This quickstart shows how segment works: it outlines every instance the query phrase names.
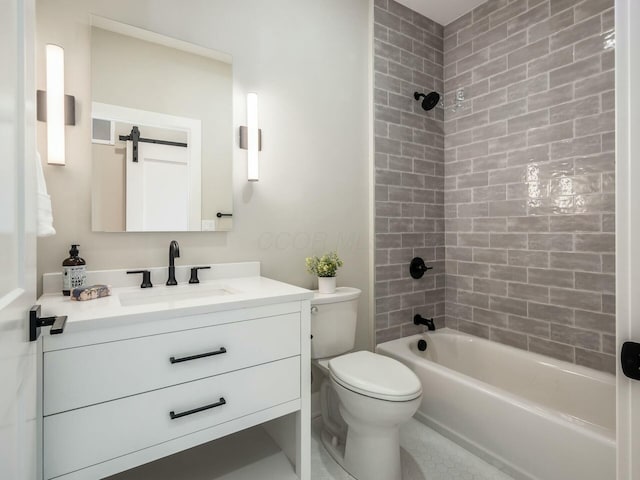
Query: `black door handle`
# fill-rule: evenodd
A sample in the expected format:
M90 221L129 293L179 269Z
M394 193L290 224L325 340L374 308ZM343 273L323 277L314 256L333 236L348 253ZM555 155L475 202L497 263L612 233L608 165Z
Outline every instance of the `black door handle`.
M190 415L204 411L218 407L226 404L226 400L222 397L220 397L219 401L211 404L207 405L194 409L179 413L175 413L173 410L169 412L170 417L172 420Z
M173 356L169 359L171 364L179 363L194 360L213 356L227 353L226 347L221 347L219 350L191 356L177 358Z
M623 373L628 377L635 380L640 380L640 343L632 342L628 341L623 344L621 352L621 362Z
M58 334L63 334L68 316L41 317L41 305L33 305L29 312L29 340L34 341L38 339L41 327L51 326L50 333L51 335Z

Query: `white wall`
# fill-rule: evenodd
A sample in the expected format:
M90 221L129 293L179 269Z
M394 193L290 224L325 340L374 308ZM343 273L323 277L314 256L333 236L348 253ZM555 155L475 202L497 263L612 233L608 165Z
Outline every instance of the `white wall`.
M58 43L66 49L66 93L77 96L77 126L67 128L67 167L45 166L45 174L52 197L57 236L38 241L38 273L57 271L72 242L81 244L80 251L91 269L167 265L169 241L176 238L181 246L180 265L251 260L262 261L263 275L306 287L314 287L313 279L304 271L304 257L337 248L346 263L339 273L338 284L362 288L357 346L370 347L370 248L369 69L369 0L248 0L124 1L39 0L38 5L38 88L44 89L44 43ZM260 183L246 182L246 152L234 146L234 230L228 233L135 234L90 232L91 145L90 140L90 13L92 13L232 54L234 73L234 129L245 122L246 92L258 91L263 142ZM40 150L46 158L45 124L38 124Z

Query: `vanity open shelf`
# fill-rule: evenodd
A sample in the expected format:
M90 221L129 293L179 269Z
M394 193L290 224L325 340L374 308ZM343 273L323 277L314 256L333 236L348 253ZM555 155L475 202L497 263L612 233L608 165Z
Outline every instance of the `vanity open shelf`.
M297 478L291 462L277 444L262 427L254 427L176 454L110 477L104 480L174 480L178 478L182 480L296 480Z
M44 315L66 315L68 319L64 334L51 336L44 327L39 345L42 361L41 377L43 396L41 411L43 447L43 479L93 479L107 477L282 417L287 420L269 424L271 437L281 440L287 457L294 460L295 468L289 467L291 478L309 479L309 321L311 292L259 276L259 264L239 264L237 277L228 273L234 269L213 266L211 276L200 284L142 289L114 286L112 296L86 302L74 302L61 295L45 293L39 301ZM154 301L121 301L124 299L150 299ZM213 294L223 288L228 294ZM274 465L285 465L273 459Z

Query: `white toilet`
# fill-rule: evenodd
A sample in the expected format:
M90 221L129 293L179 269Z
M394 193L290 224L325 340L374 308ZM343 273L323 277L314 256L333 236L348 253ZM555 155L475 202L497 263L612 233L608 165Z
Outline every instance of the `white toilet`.
M323 422L322 441L329 453L347 472L358 480L401 480L399 426L409 420L418 408L422 394L422 387L419 379L409 368L394 359L366 351L346 353L354 347L357 312L357 304L361 291L355 288L339 287L334 294L322 294L316 293L312 301L311 330L312 334L311 351L313 362L324 374L320 390Z

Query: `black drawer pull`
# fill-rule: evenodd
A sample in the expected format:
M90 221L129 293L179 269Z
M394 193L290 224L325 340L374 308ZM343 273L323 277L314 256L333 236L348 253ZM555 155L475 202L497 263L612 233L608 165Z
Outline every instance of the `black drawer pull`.
M171 364L179 363L208 357L227 353L226 348L222 347L219 350L196 355L179 358L171 357L169 359Z
M179 413L172 411L169 413L172 420L194 414L211 409L221 406L226 405L226 400L221 396L218 402L201 407L191 410Z

